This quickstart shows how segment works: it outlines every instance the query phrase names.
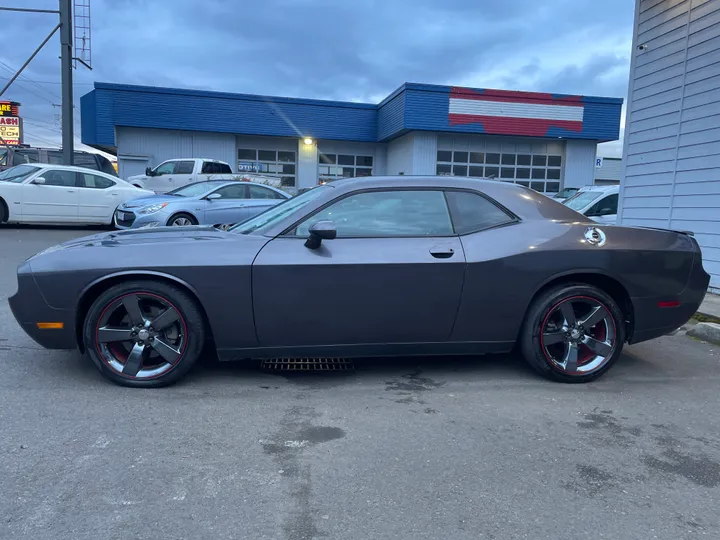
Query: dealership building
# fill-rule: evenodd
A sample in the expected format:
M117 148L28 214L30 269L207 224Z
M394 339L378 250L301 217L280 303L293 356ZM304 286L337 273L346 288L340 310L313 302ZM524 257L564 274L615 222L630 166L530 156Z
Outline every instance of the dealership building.
M203 157L227 161L234 169L277 177L291 190L316 185L319 180L349 176L390 175L447 175L495 178L525 185L547 193L594 183L597 143L618 140L622 99L614 98L466 88L406 83L378 104L318 100L101 83L95 83L93 90L81 98L82 142L117 156L120 176L126 178L170 158Z

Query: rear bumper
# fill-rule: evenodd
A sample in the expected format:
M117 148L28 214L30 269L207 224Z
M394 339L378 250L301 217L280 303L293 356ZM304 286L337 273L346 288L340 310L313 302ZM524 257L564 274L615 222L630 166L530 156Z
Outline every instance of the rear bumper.
M695 254L693 267L687 284L683 292L678 295L662 295L640 298L632 298L634 313L634 329L628 341L631 344L649 340L665 335L675 330L687 322L698 310L707 292L710 280L710 275L706 273L702 265L702 255L698 248ZM668 306L668 302L672 307L661 307Z
M74 349L78 347L75 331L75 317L73 311L56 309L49 306L43 297L29 269L28 263L24 263L18 270L18 292L8 300L12 313L24 331L38 344L49 349ZM37 324L43 322L62 323L63 327L59 329L39 329Z

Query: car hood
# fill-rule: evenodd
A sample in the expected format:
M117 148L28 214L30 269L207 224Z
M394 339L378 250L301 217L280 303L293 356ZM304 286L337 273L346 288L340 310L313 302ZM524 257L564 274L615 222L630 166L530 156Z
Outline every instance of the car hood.
M153 204L167 202L177 202L186 200L190 200L185 197L180 197L164 194L158 194L154 195L151 195L130 200L120 205L120 208L125 209L130 209L139 208Z
M37 254L36 257L45 254L61 251L84 248L101 247L120 247L158 243L165 244L176 242L203 241L222 240L232 234L234 238L238 235L217 229L212 226L197 226L177 227L170 227L146 228L107 232L71 240L49 248Z

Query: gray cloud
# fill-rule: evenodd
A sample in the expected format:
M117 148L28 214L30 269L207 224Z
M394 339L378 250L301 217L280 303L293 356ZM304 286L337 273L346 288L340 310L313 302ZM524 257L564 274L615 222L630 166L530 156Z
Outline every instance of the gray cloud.
M377 100L407 81L441 84L461 84L468 79L511 89L621 96L626 93L629 46L626 54L606 50L607 38L629 42L632 30L633 6L625 0L607 0L599 10L593 0L501 0L242 0L155 0L149 3L136 0L93 0L93 72L76 71L76 100L91 88L92 80L345 100ZM60 96L58 42L56 37L26 71L26 79L41 81L38 86L23 81L5 95L23 103L23 114L40 122L26 131L59 141L52 104ZM5 14L0 60L11 66L18 67L55 22L53 15ZM57 0L35 0L35 7L57 8ZM10 75L0 66L0 78Z

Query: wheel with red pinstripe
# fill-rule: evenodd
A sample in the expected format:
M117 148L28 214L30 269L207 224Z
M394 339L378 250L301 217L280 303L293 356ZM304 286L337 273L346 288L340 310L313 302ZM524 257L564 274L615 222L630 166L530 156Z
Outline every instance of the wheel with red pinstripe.
M590 285L577 283L557 286L542 293L532 302L524 323L520 342L522 353L530 365L546 377L560 382L579 383L592 381L607 372L621 354L625 337L624 317L615 300L601 289Z
M157 387L174 383L186 374L199 357L203 347L205 336L205 323L203 315L194 298L176 286L157 281L129 281L112 287L101 294L92 305L84 321L83 335L87 353L104 377L118 384L134 387Z

